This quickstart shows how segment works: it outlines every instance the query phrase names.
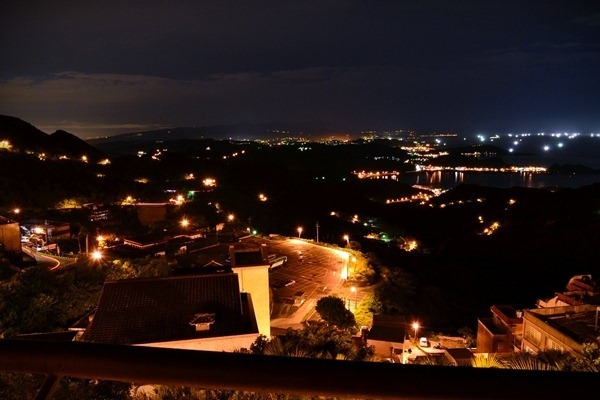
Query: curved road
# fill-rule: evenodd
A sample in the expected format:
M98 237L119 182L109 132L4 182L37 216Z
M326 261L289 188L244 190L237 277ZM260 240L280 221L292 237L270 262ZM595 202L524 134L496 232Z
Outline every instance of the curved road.
M38 265L47 267L50 270L54 270L60 267L61 265L60 261L56 259L28 248L22 245L22 251L27 254L31 257L35 259Z
M247 237L241 241L255 245L266 244L269 254L286 255L289 261L283 266L275 269L269 273L270 284L275 302L283 306L288 312L272 316L271 326L275 328L302 328L305 321L318 319L315 309L317 301L324 296L334 295L348 301L352 311L355 306L364 296L360 289L355 293L351 293L350 288L344 285L348 267L349 255L342 249L333 249L318 245L311 242L296 239L270 240L253 237ZM292 306L294 300L300 297L304 298L304 302L299 306Z

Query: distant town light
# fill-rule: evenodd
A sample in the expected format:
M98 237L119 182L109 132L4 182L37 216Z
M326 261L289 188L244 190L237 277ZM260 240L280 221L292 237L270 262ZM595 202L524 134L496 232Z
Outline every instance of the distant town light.
M212 178L205 178L203 181L203 185L207 187L215 187L216 185L216 180Z

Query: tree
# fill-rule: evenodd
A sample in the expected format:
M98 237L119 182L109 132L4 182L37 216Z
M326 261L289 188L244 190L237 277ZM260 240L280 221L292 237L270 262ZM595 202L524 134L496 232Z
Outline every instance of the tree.
M316 305L316 310L320 315L323 320L330 324L342 329L348 330L356 327L356 323L354 315L350 311L346 309L344 302L341 298L334 296L326 296L319 300Z
M469 348L476 347L477 343L476 337L473 331L474 330L469 327L463 327L458 330L458 332L465 340L465 346Z
M416 284L414 278L410 274L399 268L390 268L382 267L383 282L375 288L375 293L374 312L389 314L409 314L415 310L415 288Z
M374 358L374 348L371 346L356 346L349 332L341 332L335 328L323 322L312 324L301 330L288 329L285 334L269 339L262 335L257 338L251 347L251 353L256 354L273 355L295 357L323 358L330 359L344 359L358 361L366 361Z
M600 372L600 336L595 341L591 342L585 343L582 348L583 358L574 360L572 365L574 369L581 371L594 372Z

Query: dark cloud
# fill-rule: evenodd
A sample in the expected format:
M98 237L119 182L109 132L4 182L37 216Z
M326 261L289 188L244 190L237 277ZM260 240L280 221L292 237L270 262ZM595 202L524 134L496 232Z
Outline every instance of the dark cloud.
M3 9L0 42L0 112L55 127L59 121L77 121L75 133L88 134L105 125L111 133L128 126L165 126L277 121L328 120L345 126L453 130L514 130L513 124L543 125L561 119L574 127L586 120L584 129L598 130L599 88L599 6L584 1L461 1L273 0L253 2L228 0L167 2L161 1L93 2L93 1L13 2ZM85 125L97 128L84 132ZM542 126L538 129L552 130L552 126Z

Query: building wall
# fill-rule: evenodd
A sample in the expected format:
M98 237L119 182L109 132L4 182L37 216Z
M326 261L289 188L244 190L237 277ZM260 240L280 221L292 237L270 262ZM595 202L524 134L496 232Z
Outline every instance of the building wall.
M513 338L508 329L505 334L494 333L490 331L482 320L478 320L477 343L477 353L505 353L513 351L512 344ZM488 323L493 323L491 319L487 319Z
M251 334L207 338L203 338L153 343L137 344L136 346L156 347L207 351L220 351L231 352L243 349L250 349L250 345L255 341L259 334Z
M543 312L545 316L552 315L552 313L561 314L568 310L575 312L582 312L588 310L594 310L595 306L585 306L547 308L535 310L526 310L524 316L523 339L521 350L535 353L546 350L557 350L569 352L577 356L582 356L582 343L579 343L566 334L555 328L550 325L536 316L536 311L539 313Z
M137 205L136 207L138 219L142 225L150 225L157 222L166 220L166 204L146 204L142 203Z
M232 270L238 276L240 291L250 293L252 302L255 312L259 333L269 337L271 336L270 327L270 301L269 278L268 270L270 265L263 265L261 266L255 266L233 267Z
M403 349L403 344L401 343L387 341L368 339L368 345L374 347L376 355L382 358L387 358L392 357L393 349L397 349L399 350Z
M21 253L21 238L20 234L19 225L17 222L11 222L0 224L0 243L4 245L6 251L8 252Z

